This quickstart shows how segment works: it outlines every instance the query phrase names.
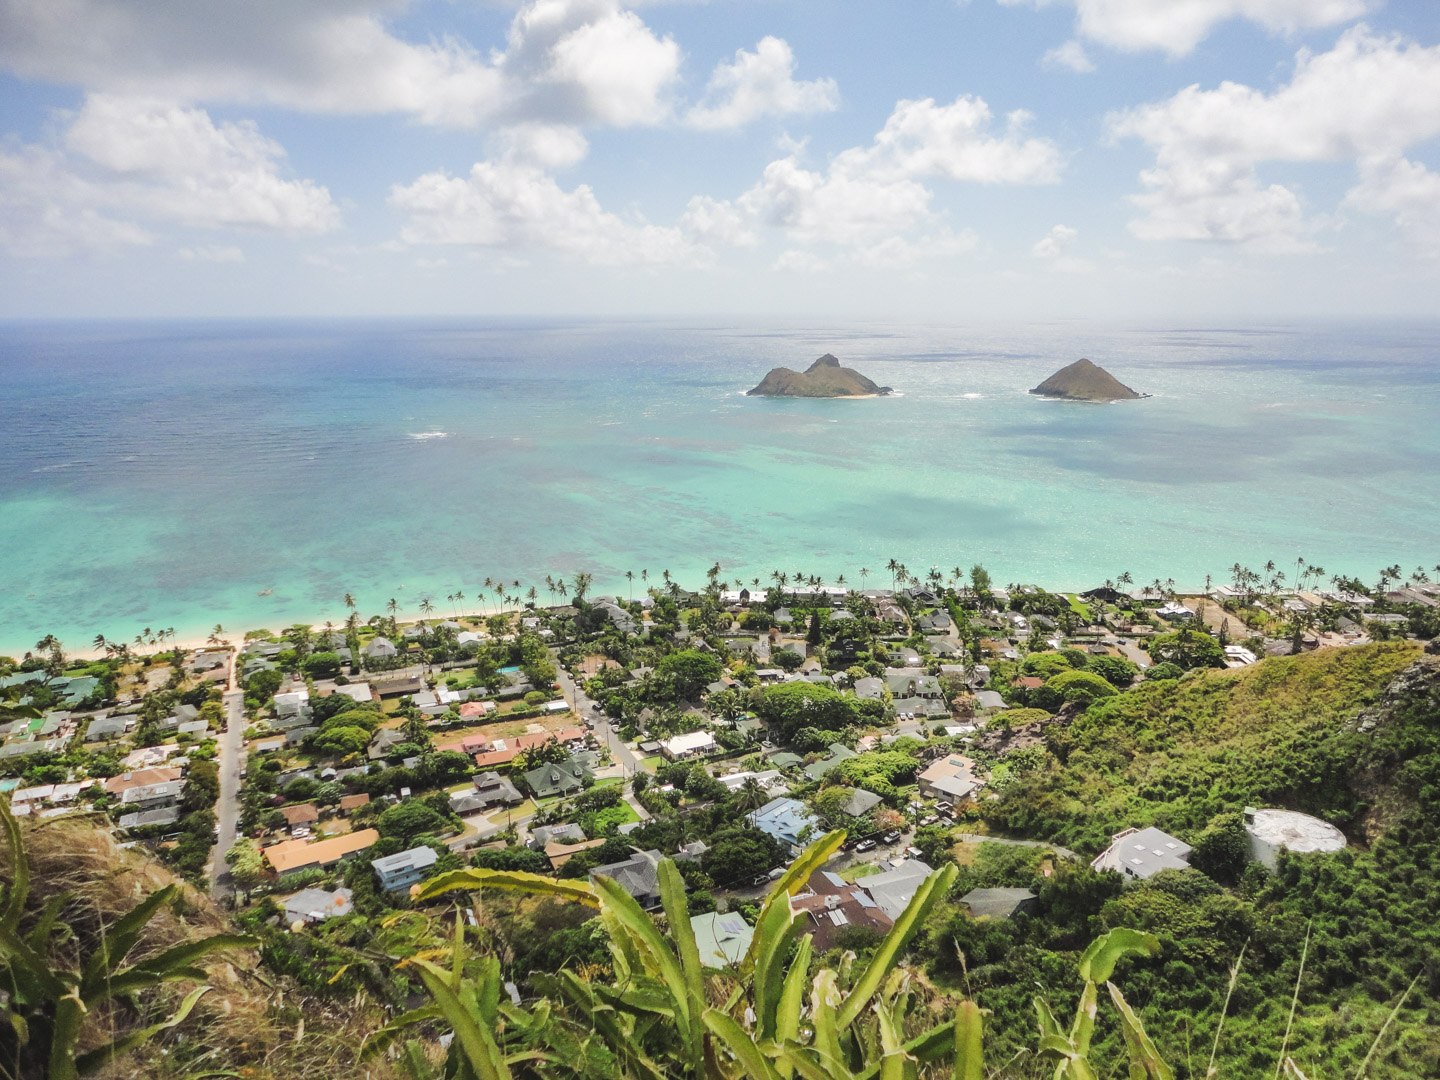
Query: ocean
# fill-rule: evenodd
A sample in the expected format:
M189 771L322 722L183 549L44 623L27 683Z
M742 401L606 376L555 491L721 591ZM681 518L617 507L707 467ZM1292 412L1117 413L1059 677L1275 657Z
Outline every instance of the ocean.
M1440 564L1440 322L1117 327L1075 322L1024 325L790 324L713 321L215 321L0 323L0 553L0 651L19 653L50 632L73 648L172 626L180 637L344 618L343 595L353 593L363 616L381 613L392 597L411 616L428 595L439 613L475 608L484 578L520 582L551 601L543 579L591 572L594 592L626 594L665 572L697 586L716 561L724 579L768 582L773 570L888 586L891 558L917 574L983 563L996 581L1085 588L1128 571L1138 585L1159 577L1193 589L1237 563L1293 570L1297 559L1372 581L1380 567ZM817 401L744 397L772 365L802 368L826 351L898 392L887 398ZM1038 400L1025 390L1083 355L1151 398L1105 406Z

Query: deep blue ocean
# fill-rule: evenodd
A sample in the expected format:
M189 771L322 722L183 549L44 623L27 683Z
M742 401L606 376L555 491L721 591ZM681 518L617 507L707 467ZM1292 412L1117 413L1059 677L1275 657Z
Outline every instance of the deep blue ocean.
M717 560L726 579L767 580L774 569L888 585L892 557L916 573L982 562L997 580L1084 588L1128 570L1138 584L1161 578L1192 588L1236 563L1293 567L1297 559L1371 580L1380 567L1440 564L1440 322L1117 327L1077 322L987 327L867 323L845 327L736 322L428 321L8 323L0 326L0 552L0 649L21 651L49 631L78 648L98 634L127 640L144 627L174 627L181 636L345 617L342 595L353 592L364 615L379 613L392 596L410 614L427 595L445 612L458 591L470 610L485 577L537 585L585 569L603 591L626 593L625 570L697 583ZM827 350L899 393L889 398L825 401L765 400L742 396L774 365L802 368ZM1083 355L1152 398L1108 406L1035 399L1025 390Z

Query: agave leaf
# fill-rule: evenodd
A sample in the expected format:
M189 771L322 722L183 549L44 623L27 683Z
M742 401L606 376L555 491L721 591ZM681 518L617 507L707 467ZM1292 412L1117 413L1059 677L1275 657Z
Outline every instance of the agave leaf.
M440 1076L431 1065L420 1042L412 1039L407 1041L399 1058L399 1063L410 1080L440 1080Z
M1043 998L1037 996L1032 1000L1037 1016L1041 1038L1050 1036L1063 1037L1062 1030L1047 1003Z
M167 1020L133 1032L76 1058L75 1068L78 1075L87 1075L96 1071L110 1060L139 1046L163 1031L177 1026L185 1021L200 998L213 988L207 985L195 988L183 1000L176 1012Z
M172 884L156 891L126 912L105 935L85 966L81 981L81 995L89 1001L97 988L112 976L138 941L145 927L160 908L174 899L179 893L179 886Z
M1128 955L1153 955L1160 950L1160 943L1156 935L1125 928L1115 928L1091 942L1081 957L1079 971L1081 978L1098 984L1109 980L1119 959Z
M443 1012L437 1004L431 1004L407 1011L369 1034L362 1043L360 1051L361 1060L366 1060L378 1053L382 1053L388 1050L405 1030L420 1022L443 1018Z
M0 957L8 968L6 981L14 984L10 987L12 992L18 991L26 997L54 1000L63 997L70 989L65 977L67 973L54 971L45 959L28 946L13 930L0 925Z
M934 872L927 877L894 924L849 993L838 1014L837 1022L842 1029L849 1026L866 1006L902 953L907 943L928 915L935 902L948 892L958 873L958 867L952 863Z
M815 1028L813 1046L828 1069L842 1076L846 1071L846 1062L839 1040L840 1026L837 1017L837 1008L842 998L835 971L823 968L814 978L811 1000L811 1017Z
M1070 1034L1070 1041L1079 1055L1083 1057L1088 1055L1097 1013L1097 990L1095 982L1087 980L1084 987Z
M71 897L69 892L55 894L47 903L35 925L26 936L27 944L38 953L43 953L49 946L60 912Z
M204 981L207 976L203 970L192 966L193 962L213 952L230 949L257 947L260 940L247 935L219 934L201 940L172 947L136 965L106 976L102 967L93 984L82 984L81 995L88 1002L100 1001L162 982L185 980Z
M778 896L781 892L792 897L804 888L814 871L830 859L843 844L847 835L844 830L835 830L815 841L798 856L772 888L770 897Z
M798 931L798 924L788 894L781 892L770 898L757 921L750 951L753 958L753 998L759 1038L774 1038L777 1011L785 977L782 962L791 940Z
M827 1069L813 1049L804 1047L792 1042L786 1042L775 1058L777 1068L783 1075L785 1070L789 1069L799 1074L802 1080L850 1080L850 1074L844 1070L833 1072Z
M779 1076L771 1063L751 1038L734 1019L713 1009L708 1009L703 1015L704 1023L732 1053L740 1064L748 1080L779 1080Z
M777 1013L776 1040L782 1043L798 1041L804 994L813 945L812 937L804 934L801 938L783 985ZM791 1077L794 1067L790 1060L777 1060L777 1069L785 1080Z
M666 857L660 861L657 871L661 900L668 921L670 934L676 945L682 975L688 1027L692 1034L688 1044L690 1053L690 1067L695 1076L700 1076L704 1069L703 1038L698 1019L704 1011L705 1003L702 966L688 910L684 883L674 862Z
M3 826L6 844L9 850L12 879L6 892L4 902L0 909L0 929L12 933L17 929L29 891L30 869L18 822L11 810L8 796L0 799L0 822Z
M454 1042L479 1080L510 1080L511 1073L493 1036L465 1007L460 998L448 984L448 972L428 961L416 961L415 965L430 992L454 1031Z
M52 1025L49 1070L48 1077L52 1080L74 1080L78 1075L78 1065L75 1055L75 1048L79 1038L81 1025L87 1009L75 990L61 997L56 1003L54 1019Z
M956 1029L958 1022L958 1015L956 1020L948 1021L913 1038L904 1044L906 1053L920 1062L932 1062L954 1054L956 1047ZM853 1074L853 1080L875 1080L879 1073L878 1063L872 1063L864 1070Z
M430 900L451 891L490 888L570 900L595 908L600 907L596 892L586 883L573 880L557 879L520 871L504 871L476 868L450 871L436 876L423 884L415 895L416 902Z
M1113 1002L1120 1013L1122 1021L1122 1030L1130 1056L1132 1076L1146 1077L1150 1080L1174 1080L1173 1071L1160 1057L1157 1049L1145 1031L1141 1022L1125 1000L1119 989L1112 983L1106 983Z
M983 1022L979 1007L972 1001L966 1000L960 1004L954 1025L955 1053L954 1080L984 1080L983 1051Z

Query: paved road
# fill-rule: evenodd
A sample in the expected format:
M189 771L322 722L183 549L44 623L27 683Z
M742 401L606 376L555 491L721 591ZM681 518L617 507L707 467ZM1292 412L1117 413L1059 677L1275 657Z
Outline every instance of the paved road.
M245 723L242 691L232 690L225 693L226 729L219 738L217 763L219 770L220 792L215 808L218 828L217 842L212 850L210 872L213 895L217 897L230 895L233 891L229 870L224 861L224 856L236 838L240 808L239 795L240 780L238 774L242 764L243 734Z
M626 776L634 775L640 769L640 758L622 742L603 713L592 711L593 702L564 668L557 668L558 680L564 697L579 718L595 720L594 735L609 747L613 760L621 765Z

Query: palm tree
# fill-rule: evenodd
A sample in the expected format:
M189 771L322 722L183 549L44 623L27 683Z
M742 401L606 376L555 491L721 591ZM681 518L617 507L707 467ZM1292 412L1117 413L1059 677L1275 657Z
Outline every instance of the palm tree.
M625 575L629 588L629 599L633 601L633 588L634 572L631 570L626 570Z
M735 804L737 809L746 812L757 810L769 801L767 793L753 776L745 780L736 793Z
M901 564L893 557L887 561L886 568L892 575L892 592L895 590L897 577Z
M863 566L859 569L862 585L862 589L864 589L867 579L871 572L868 568Z
M222 645L227 644L223 636L226 632L222 624L218 623L213 628L207 640L208 644L215 645Z
M420 612L425 615L433 614L434 606L429 595L423 597L419 605Z
M583 600L585 594L588 590L592 581L592 576L589 572L580 571L573 574L573 588L575 599L579 601Z
M107 640L103 634L97 634L93 640L92 645L95 650L100 651L107 651Z
M356 602L353 596L349 591L344 594L343 603L347 608L353 611L357 607Z

